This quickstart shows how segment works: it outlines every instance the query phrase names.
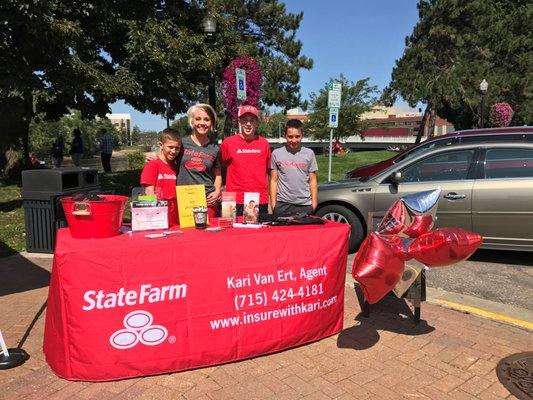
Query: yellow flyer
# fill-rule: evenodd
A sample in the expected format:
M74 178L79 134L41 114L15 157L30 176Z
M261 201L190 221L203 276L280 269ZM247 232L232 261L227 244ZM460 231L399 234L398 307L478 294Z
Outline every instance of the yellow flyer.
M194 227L195 225L194 221L193 208L201 206L207 207L205 192L205 185L183 185L181 186L176 186L176 192L179 216L180 228Z

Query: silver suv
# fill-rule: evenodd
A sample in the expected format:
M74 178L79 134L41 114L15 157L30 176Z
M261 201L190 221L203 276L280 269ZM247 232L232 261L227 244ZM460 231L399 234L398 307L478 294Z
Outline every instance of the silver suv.
M480 233L484 238L482 248L533 251L533 143L515 142L496 142L463 144L431 149L394 164L370 177L319 185L317 214L331 220L351 224L350 252L356 251L369 230L373 230L391 204L397 199L407 194L441 187L442 191L438 206L436 227L459 227Z

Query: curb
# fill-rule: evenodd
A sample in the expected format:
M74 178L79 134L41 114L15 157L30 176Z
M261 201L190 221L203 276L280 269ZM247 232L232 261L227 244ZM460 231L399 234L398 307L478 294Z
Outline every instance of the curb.
M428 287L427 290L427 302L433 304L465 313L476 315L503 323L508 324L531 331L533 331L533 311L500 303L471 296Z
M51 259L55 256L54 255L53 253L30 253L26 251L23 251L18 254L19 255L13 255L9 257L15 257L20 256L26 258L38 258Z
M533 331L533 311L526 309L462 294L447 291L443 289L427 287L426 294L426 302L435 305L461 312L478 316L530 331ZM350 272L346 276L345 286L353 289L353 279Z

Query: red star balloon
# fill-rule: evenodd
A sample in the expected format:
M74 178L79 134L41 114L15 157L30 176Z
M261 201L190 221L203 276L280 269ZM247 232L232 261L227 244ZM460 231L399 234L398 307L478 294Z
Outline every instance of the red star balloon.
M459 228L442 228L431 231L435 220L436 210L441 189L427 191L406 195L392 204L379 225L376 232L371 232L363 242L354 260L352 271L353 278L360 284L366 299L371 304L376 303L392 289L399 281L405 269L405 261L412 258L430 267L437 267L449 265L466 259L472 255L481 244L483 239L481 235Z

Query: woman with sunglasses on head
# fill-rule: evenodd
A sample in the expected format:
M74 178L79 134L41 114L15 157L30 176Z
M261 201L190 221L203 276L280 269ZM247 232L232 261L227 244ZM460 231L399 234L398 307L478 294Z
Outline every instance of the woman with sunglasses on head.
M183 145L182 153L179 158L179 172L177 178L177 185L184 185L201 184L205 185L208 210L209 217L215 217L219 216L219 204L221 193L222 180L221 173L221 155L220 148L217 142L211 138L211 133L216 125L216 115L214 110L210 105L201 103L190 107L187 113L190 127L192 128L192 133L182 139Z
M208 211L208 217L217 217L221 214L219 212L222 181L221 172L221 157L220 148L216 141L211 138L211 133L216 125L216 115L214 109L208 104L199 103L189 108L187 112L189 125L192 130L191 134L182 138L182 150L176 160L179 169L177 177L177 185L190 185L201 184L205 186ZM156 157L152 154L146 156L146 161L150 161Z

